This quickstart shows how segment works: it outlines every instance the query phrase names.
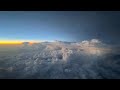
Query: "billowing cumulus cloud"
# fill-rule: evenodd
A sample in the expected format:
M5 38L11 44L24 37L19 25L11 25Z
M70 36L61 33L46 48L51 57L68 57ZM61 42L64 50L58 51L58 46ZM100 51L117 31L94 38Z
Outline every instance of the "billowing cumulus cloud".
M97 47L101 45L103 45L105 44L101 42L101 41L97 39L93 39L89 41L87 40L82 41L81 44L87 46L97 46Z
M34 44L31 46L21 47L18 51L11 55L12 54L5 56L0 55L0 57L3 59L0 59L1 64L0 68L0 78L20 78L47 79L111 79L120 78L120 69L119 71L120 66L119 61L120 63L120 54L117 52L116 51L115 47L108 47L111 45L108 45L97 39L93 39L91 40L85 40L81 42L65 42L61 41L49 42L45 42Z

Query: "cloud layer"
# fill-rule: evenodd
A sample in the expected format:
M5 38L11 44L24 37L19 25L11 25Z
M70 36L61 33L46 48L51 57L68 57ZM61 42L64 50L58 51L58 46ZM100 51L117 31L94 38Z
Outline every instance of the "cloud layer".
M99 40L97 39L94 39L90 40L85 40L81 42L75 42L77 43L69 42L58 41L52 42L46 42L34 44L31 46L25 46L19 49L19 52L16 53L11 56L8 56L7 53L5 57L1 56L0 57L4 57L2 58L4 59L0 60L1 64L1 70L0 78L20 78L47 79L103 79L103 78L107 79L111 78L110 79L120 78L120 69L119 71L120 65L120 55L113 47L109 47L110 45L105 44Z

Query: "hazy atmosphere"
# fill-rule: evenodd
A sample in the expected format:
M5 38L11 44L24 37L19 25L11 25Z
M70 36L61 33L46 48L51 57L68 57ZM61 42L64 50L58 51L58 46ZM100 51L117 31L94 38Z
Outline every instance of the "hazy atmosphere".
M120 69L119 71L120 65L120 42L119 38L120 32L120 11L0 11L0 79L58 79L120 79Z

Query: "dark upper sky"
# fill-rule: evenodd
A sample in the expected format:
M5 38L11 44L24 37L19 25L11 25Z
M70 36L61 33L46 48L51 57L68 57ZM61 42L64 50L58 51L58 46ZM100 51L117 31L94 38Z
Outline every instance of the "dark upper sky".
M79 41L89 39L98 38L104 41L109 42L116 43L120 43L119 37L120 35L120 12L116 11L102 11L77 11L24 11L20 12L12 11L5 12L1 11L0 14L0 40L55 40L74 41Z

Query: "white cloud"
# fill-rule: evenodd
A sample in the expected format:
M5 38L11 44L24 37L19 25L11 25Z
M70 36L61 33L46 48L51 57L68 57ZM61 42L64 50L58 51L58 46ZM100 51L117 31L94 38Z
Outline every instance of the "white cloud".
M106 77L108 77L104 75L105 72L109 72L103 67L102 69L102 65L112 67L114 61L114 66L116 65L116 61L111 60L109 61L110 58L105 58L109 56L105 53L109 53L110 52L110 48L108 47L104 47L104 43L97 39L93 39L91 40L85 40L79 43L80 42L68 44L63 42L58 43L52 42L36 44L32 46L28 47L26 47L27 49L20 50L22 51L14 57L9 57L9 60L7 60L8 68L9 66L8 70L12 72L10 72L10 77L13 76L16 78L46 78L50 79L57 78L61 79L62 78L86 78L104 78L98 74L100 72ZM9 75L9 73L5 75L1 73L2 74L0 78L5 76L8 77ZM2 58L4 62L8 58L4 57L6 58ZM1 68L4 68L4 65L2 65ZM13 74L17 74L17 76L16 76ZM117 58L118 58L118 56L114 57Z
M101 43L101 41L97 39L93 39L89 42L94 43Z

